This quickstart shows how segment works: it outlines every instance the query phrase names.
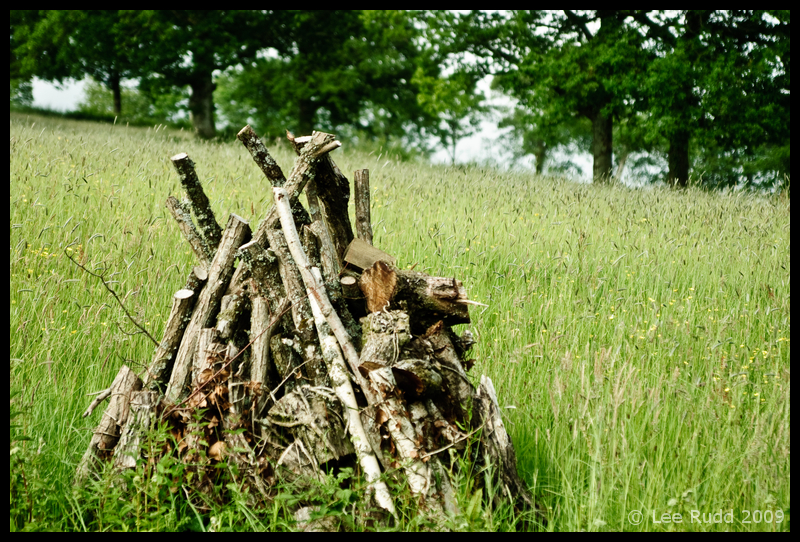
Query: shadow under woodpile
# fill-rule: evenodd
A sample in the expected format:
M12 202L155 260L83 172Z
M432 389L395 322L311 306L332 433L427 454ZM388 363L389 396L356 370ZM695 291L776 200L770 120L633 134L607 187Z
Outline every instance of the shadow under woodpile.
M254 233L243 218L231 214L224 229L218 225L189 157L184 153L171 157L187 197L182 203L172 196L165 202L199 261L175 297L164 335L142 379L124 365L109 389L90 405L86 417L106 396L111 398L75 476L79 484L98 471L100 461L112 461L117 468L132 468L143 454L141 440L157 419L168 420L183 461L197 469L196 488L207 493L213 491L214 464L232 460L257 494L267 500L278 477L323 479L331 469L358 465L369 485L371 498L389 522L396 513L386 477L403 480L425 510L459 513L451 478L453 451L495 469L504 495L512 496L523 509L536 510L529 491L517 474L515 452L503 425L492 380L482 375L477 390L466 376L474 361L466 357L474 341L469 331L459 337L450 326L469 322L469 300L461 281L395 268L393 257L372 246L368 170L355 171L356 236L347 214L351 187L328 153L341 145L332 134L317 132L307 137L287 136L299 155L287 178L249 125L237 135L273 186L274 202ZM308 209L297 199L305 189ZM298 521L309 511L299 510Z

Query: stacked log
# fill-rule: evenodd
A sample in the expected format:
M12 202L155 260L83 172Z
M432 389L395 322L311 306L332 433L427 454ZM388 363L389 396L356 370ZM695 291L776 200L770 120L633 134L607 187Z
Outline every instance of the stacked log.
M233 461L266 500L271 486L279 476L321 478L333 468L358 464L369 485L373 502L389 516L395 516L394 498L384 480L388 476L405 479L411 492L431 511L459 512L451 479L453 454L476 453L472 458L495 470L504 490L525 506L534 507L529 492L517 474L515 452L502 422L492 381L483 375L477 389L466 373L474 362L466 357L474 342L469 331L459 336L451 326L470 322L468 307L472 304L461 281L397 268L393 257L372 245L368 170L355 172L356 235L348 218L349 183L328 154L340 145L333 135L321 132L305 137L287 136L298 156L287 177L249 125L237 135L273 187L273 204L254 232L243 218L231 213L224 229L218 225L190 158L184 152L171 157L186 194L184 202L170 196L166 204L199 262L176 293L162 340L142 378L123 366L111 387L92 403L85 416L106 396L112 397L76 475L80 483L97 471L101 460L112 460L118 468L133 468L141 454L140 443L157 418L168 421L185 461L211 469L218 461ZM297 199L305 189L308 209Z

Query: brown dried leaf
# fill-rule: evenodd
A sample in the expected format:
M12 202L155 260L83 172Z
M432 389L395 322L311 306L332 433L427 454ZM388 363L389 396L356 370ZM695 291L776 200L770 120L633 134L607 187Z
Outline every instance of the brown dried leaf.
M225 441L217 441L209 448L208 456L213 459L218 461L222 461L226 452L225 447Z

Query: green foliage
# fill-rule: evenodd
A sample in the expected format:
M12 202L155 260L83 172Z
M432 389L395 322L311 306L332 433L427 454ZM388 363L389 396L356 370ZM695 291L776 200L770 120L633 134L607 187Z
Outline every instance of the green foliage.
M473 134L477 129L482 118L489 110L483 103L486 98L476 89L480 75L476 71L459 69L447 76L426 74L422 67L418 67L411 81L419 90L417 97L418 102L425 112L434 118L439 120L439 124L432 127L431 131L436 135L450 154L451 163L455 163L456 147L459 140Z
M527 151L540 154L545 148L563 145L563 130L551 130L546 127L564 124L567 131L577 115L596 120L606 116L614 121L614 150L619 164L637 152L666 156L669 169L667 176L680 184L687 182L690 171L713 187L748 182L763 186L789 175L789 16L787 12L750 10L703 11L601 10L577 12L566 10L560 12L516 11L511 14L471 12L451 22L452 30L464 36L452 53L478 55L495 76L494 85L516 98L530 120L522 123L518 115L505 122L519 130L518 139L539 142ZM620 123L626 127L621 131L615 126ZM595 161L602 153L595 152Z
M10 102L12 107L29 107L33 104L32 81L23 79L10 79Z
M122 110L119 115L118 122L129 122L133 124L147 124L168 123L189 128L185 120L187 116L185 106L188 96L188 91L160 94L153 96L149 96L136 88L122 87ZM112 119L116 116L114 109L114 98L111 91L95 82L91 81L85 86L85 99L77 106L79 112L99 118L105 117Z
M230 69L217 79L216 101L223 116L235 127L250 123L260 133L270 138L282 137L287 129L297 134L310 134L312 129L340 132L343 127L378 140L412 135L424 114L416 103L416 91L411 82L417 53L414 39L417 33L407 15L398 11L365 12L346 10L342 11L294 11L281 14L280 41L268 54Z

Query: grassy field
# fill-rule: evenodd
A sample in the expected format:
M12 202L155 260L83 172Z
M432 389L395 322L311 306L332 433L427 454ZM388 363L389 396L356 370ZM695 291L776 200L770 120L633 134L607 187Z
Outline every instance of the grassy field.
M549 517L546 530L785 531L790 529L790 211L786 197L584 185L522 173L403 163L379 152L360 152L344 143L332 156L347 175L360 168L371 169L375 245L396 256L398 265L463 280L471 298L489 306L473 307L471 328L477 339L473 379L485 373L493 379L517 453L520 471ZM201 518L167 482L166 467L138 473L133 496L103 482L85 492L72 489L72 476L102 409L82 419L92 393L107 387L123 362L140 370L150 360L153 345L135 331L100 283L70 262L68 254L90 268L104 269L126 304L153 335L160 338L175 290L179 289L195 260L163 204L168 195L181 192L169 156L185 150L192 158L220 222L232 211L256 225L271 201L267 183L241 144L201 142L182 132L10 114L10 264L11 530L236 529L291 529L280 501L261 513L250 510L237 499ZM462 489L464 516L453 520L453 529L503 530L518 527L510 510L476 506L467 482ZM286 172L294 159L288 146L274 144L269 147ZM421 528L409 518L399 528Z

